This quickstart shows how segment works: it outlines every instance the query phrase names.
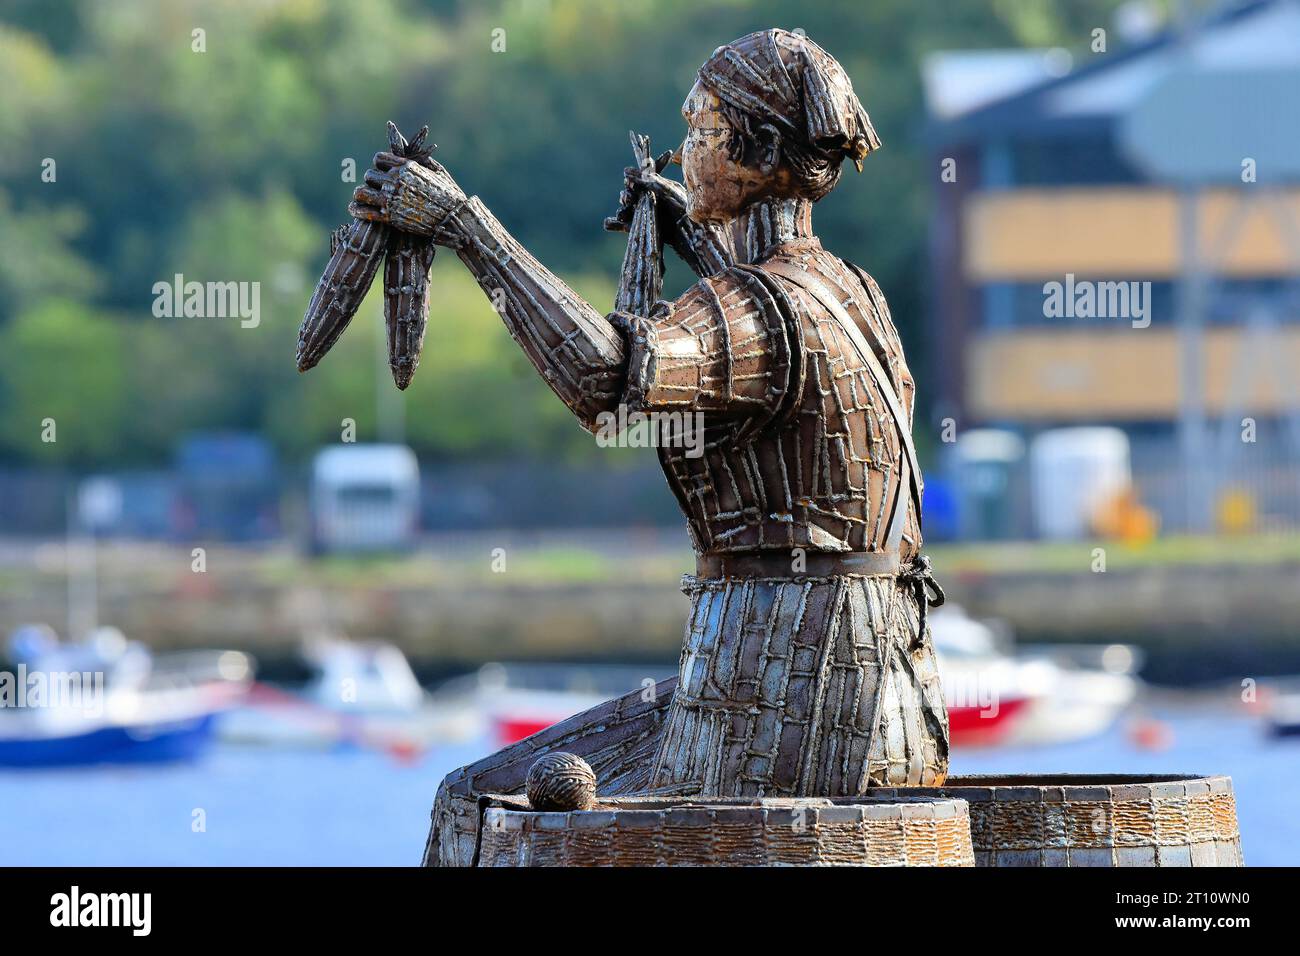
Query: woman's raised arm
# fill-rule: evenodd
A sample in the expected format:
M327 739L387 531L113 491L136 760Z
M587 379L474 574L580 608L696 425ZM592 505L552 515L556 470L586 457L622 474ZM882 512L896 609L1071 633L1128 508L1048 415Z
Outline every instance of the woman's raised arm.
M537 371L588 430L596 430L600 413L614 410L622 396L626 362L624 339L617 328L528 252L476 197L468 198L441 164L428 168L382 152L356 192L350 211L358 218L387 222L404 231L431 237L437 244L452 248L470 270Z

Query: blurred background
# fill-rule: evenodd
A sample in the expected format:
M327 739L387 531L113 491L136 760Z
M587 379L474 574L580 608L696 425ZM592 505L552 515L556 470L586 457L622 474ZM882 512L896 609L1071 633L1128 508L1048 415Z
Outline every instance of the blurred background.
M825 245L873 273L888 298L918 384L916 439L925 468L927 543L950 603L932 617L953 726L953 771L1194 772L1233 775L1248 863L1300 863L1300 827L1283 812L1300 764L1300 590L1300 136L1300 3L1121 0L887 0L817 3L377 0L364 4L310 0L6 0L0 6L0 632L0 864L416 864L442 774L595 703L675 673L687 604L677 580L693 564L684 525L650 448L598 448L535 374L454 255L436 259L424 358L409 391L397 393L387 368L377 287L332 353L307 376L294 371L295 332L351 193L393 120L408 134L429 123L439 159L534 253L601 309L611 307L624 242L600 227L617 202L633 128L664 150L681 141L680 103L713 48L758 28L801 28L843 62L886 145L816 208ZM91 675L70 701L30 694L36 674ZM184 309L193 283L230 290L225 309ZM694 278L671 261L666 295Z

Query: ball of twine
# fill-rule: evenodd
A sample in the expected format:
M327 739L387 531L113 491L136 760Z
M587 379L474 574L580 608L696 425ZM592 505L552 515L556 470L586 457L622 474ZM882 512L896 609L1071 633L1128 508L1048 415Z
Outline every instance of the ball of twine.
M565 752L556 752L542 756L531 766L526 779L526 795L533 809L540 811L565 811L590 809L595 803L596 777L590 766L581 757Z

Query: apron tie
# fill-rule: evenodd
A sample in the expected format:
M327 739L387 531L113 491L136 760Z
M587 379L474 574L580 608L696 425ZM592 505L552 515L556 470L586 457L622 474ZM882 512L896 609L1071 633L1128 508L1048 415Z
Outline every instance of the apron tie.
M911 563L902 569L899 574L899 580L907 587L911 588L916 599L919 611L918 629L911 646L912 651L924 645L926 631L928 607L939 607L945 602L945 594L933 575L933 568L929 557L919 553Z

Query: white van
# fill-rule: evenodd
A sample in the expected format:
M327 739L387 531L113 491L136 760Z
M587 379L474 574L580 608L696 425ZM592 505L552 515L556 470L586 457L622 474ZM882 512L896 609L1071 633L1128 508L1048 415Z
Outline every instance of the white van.
M404 445L380 444L342 444L322 449L313 462L311 489L312 543L314 552L354 552L403 550L414 544L418 527L420 485L418 463L413 452Z

